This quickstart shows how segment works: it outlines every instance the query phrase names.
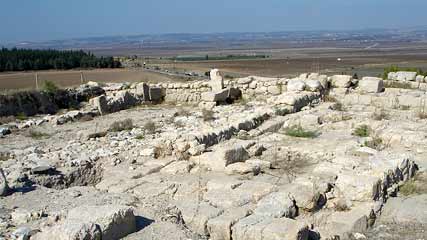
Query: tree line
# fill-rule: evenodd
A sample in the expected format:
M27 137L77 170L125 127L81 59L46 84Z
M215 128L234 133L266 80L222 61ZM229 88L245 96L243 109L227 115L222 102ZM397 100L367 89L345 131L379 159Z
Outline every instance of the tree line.
M111 57L97 57L91 53L87 53L82 50L77 51L67 50L63 51L55 50L44 50L22 49L13 48L13 49L2 48L0 51L0 72L7 71L45 70L49 70L52 69L63 70L79 68L117 68L121 67L121 63Z

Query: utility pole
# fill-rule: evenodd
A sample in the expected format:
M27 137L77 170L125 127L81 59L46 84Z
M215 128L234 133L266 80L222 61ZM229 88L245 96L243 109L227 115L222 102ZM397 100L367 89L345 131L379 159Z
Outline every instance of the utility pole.
M81 70L80 75L81 84L85 83L84 82L83 72Z
M37 91L39 89L38 84L38 73L35 73L35 77L36 89Z

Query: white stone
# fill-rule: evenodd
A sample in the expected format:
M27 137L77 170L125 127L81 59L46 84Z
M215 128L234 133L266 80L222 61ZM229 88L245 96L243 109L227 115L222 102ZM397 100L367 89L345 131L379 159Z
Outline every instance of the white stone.
M359 80L358 86L360 91L370 93L378 93L383 91L384 89L384 83L382 79L381 78L371 77L364 77L360 82Z
M352 77L348 75L334 75L333 77L332 75L331 82L332 86L336 88L346 88L350 87L352 79Z
M303 91L306 86L306 83L304 81L297 79L292 79L288 81L287 87L287 91L293 91L291 92L299 91Z
M219 91L223 89L224 87L224 82L223 78L220 73L218 69L212 69L210 72L210 84L212 91Z
M320 81L316 80L306 80L306 90L308 91L317 92L315 91L320 91L322 88L322 83L321 85Z

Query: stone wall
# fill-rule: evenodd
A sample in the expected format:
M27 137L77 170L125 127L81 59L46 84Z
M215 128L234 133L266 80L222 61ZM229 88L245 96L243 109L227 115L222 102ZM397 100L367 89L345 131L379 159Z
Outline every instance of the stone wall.
M0 95L0 116L9 116L22 114L26 116L32 116L38 114L54 114L60 109L74 108L78 107L80 102L87 101L91 98L104 94L105 92L102 88L87 85L83 85L75 89L58 90L52 93L41 91L24 91L6 95Z

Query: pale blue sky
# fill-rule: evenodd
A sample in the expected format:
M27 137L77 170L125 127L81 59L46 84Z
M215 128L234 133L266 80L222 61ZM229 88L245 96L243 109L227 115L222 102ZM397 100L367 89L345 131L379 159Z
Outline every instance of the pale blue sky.
M34 41L98 36L161 33L244 32L300 30L331 30L377 28L402 28L410 26L427 25L427 0L209 0L55 0L1 0L0 9L0 43L19 41Z

